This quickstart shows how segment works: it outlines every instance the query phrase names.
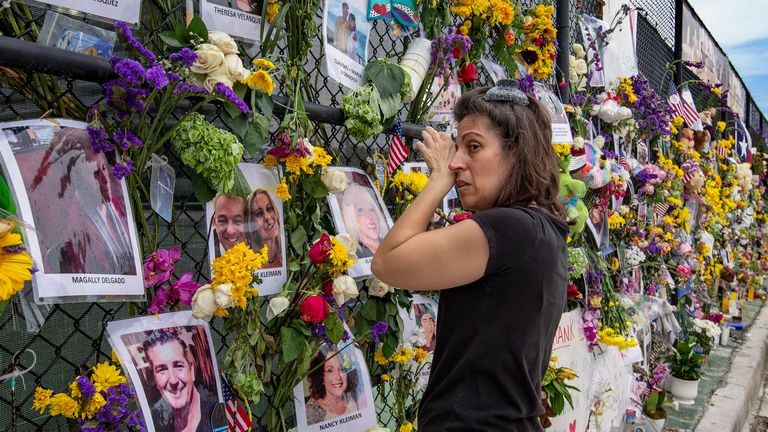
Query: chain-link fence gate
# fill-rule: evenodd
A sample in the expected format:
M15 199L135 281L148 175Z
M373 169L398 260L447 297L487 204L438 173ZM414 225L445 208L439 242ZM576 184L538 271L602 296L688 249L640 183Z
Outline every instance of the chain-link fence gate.
M67 304L32 308L15 299L0 317L0 375L29 366L30 358L24 353L28 348L37 354L37 364L18 382L13 396L7 383L0 387L0 431L11 431L14 419L18 431L66 430L65 422L47 415L41 416L31 408L35 385L60 390L86 367L110 357L111 349L104 336L108 321L129 317L127 305L118 303ZM94 78L77 80L4 67L0 63L0 121L59 116L83 120L89 108L101 99L100 88ZM208 279L207 229L204 209L191 192L191 172L178 161L172 152L166 152L170 162L176 169L178 175L175 197L175 224L158 226L158 247L179 246L185 253L174 269L178 275L193 271L199 282ZM673 59L674 27L674 0L631 0L632 5L645 8L638 21L638 60L640 70L658 91L667 63ZM340 165L362 166L371 153L386 153L387 136L380 135L364 142L356 142L347 136L342 126L314 122L314 138L335 153ZM138 33L152 51L160 51L159 33L172 29L172 22L183 18L183 2L176 0L144 0L143 17ZM45 17L46 9L14 3L0 14L0 31L5 36L35 42ZM318 35L306 65L317 103L338 108L344 89L327 76L323 63L322 42ZM403 50L402 42L392 36L386 24L380 21L373 24L370 35L369 58L392 57ZM603 0L571 0L569 14L599 15ZM212 326L218 358L223 358L227 345L227 338L215 320ZM759 129L763 124L762 115L750 98L749 127ZM379 419L384 425L395 421L385 403L379 403ZM211 107L206 113L209 119L224 127L221 108ZM255 409L254 430L264 430L260 416L265 410ZM580 40L578 27L571 21L571 40ZM520 6L529 7L542 1L522 0ZM85 22L106 27L103 23L81 16ZM12 408L15 404L18 418L12 419ZM480 83L488 82L488 76L481 74ZM378 395L378 400L387 401L387 395ZM316 20L319 26L322 19L318 12Z

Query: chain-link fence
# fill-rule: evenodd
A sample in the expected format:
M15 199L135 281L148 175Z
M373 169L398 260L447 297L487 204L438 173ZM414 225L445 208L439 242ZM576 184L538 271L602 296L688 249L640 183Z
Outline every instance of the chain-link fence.
M66 430L65 422L46 415L40 415L31 409L34 388L39 385L60 391L85 368L110 357L111 349L104 336L107 321L129 317L127 305L118 303L67 304L42 307L15 299L0 317L0 376L16 368L22 369L30 365L31 357L23 352L28 349L36 352L37 362L34 368L19 381L14 395L7 384L0 386L0 431L23 431ZM100 88L96 83L57 77L0 66L0 121L48 117L84 118L88 108L101 99ZM180 246L185 253L175 267L176 276L192 271L199 281L207 280L209 273L207 246L207 228L204 209L191 192L191 172L178 161L172 152L166 152L178 175L175 197L175 224L159 226L158 247ZM634 5L647 8L638 21L638 58L640 70L658 90L667 63L673 59L674 23L674 1L633 0ZM362 166L372 153L386 152L387 138L383 134L361 143L348 138L343 126L315 123L314 138L336 154L339 165ZM159 33L171 29L173 20L182 20L182 2L177 0L145 0L139 33L151 50L160 51ZM4 36L35 41L45 18L46 8L27 6L13 2L11 8L0 13L0 30ZM327 76L323 63L322 43L318 35L306 65L317 104L339 107L344 88ZM372 27L368 54L370 58L393 57L403 49L402 41L394 37L385 23L377 21ZM602 4L602 0L571 0L569 14L599 15L597 10ZM226 350L226 337L214 320L213 331L217 355L221 360ZM750 100L749 125L754 128L762 126L762 114ZM378 403L380 422L391 425L394 420L386 403ZM206 115L222 127L221 108L212 108ZM262 407L255 410L254 430L263 430ZM105 27L103 23L81 16L82 20ZM517 2L526 7L536 4L535 0ZM578 29L574 25L571 31L572 38L578 38ZM481 71L481 84L489 80ZM379 401L387 401L387 395L378 395ZM320 26L321 18L319 13L316 21Z

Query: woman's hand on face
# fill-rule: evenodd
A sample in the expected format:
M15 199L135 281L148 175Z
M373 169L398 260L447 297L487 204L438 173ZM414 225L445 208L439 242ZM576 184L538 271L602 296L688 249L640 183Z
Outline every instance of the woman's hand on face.
M452 138L446 132L439 132L431 127L427 127L422 133L422 141L417 141L415 145L423 157L430 171L430 179L435 179L443 177L449 180L451 185L455 182L455 174L450 170L449 165L456 151L456 147Z

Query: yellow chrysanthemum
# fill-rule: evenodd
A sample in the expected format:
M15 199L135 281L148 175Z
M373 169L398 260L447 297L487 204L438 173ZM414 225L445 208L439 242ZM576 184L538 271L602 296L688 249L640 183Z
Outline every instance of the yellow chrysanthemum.
M0 301L5 301L23 288L24 282L32 279L32 275L31 271L33 263L31 257L26 251L12 252L8 252L5 248L20 247L22 244L21 235L11 232L15 224L10 224L0 221Z
M318 147L314 147L314 157L312 160L312 166L325 166L329 165L332 161L333 157L326 152L324 148Z
M276 157L274 155L268 154L266 155L265 155L263 159L262 164L264 167L269 168L276 166L278 162Z
M398 432L412 432L414 428L413 424L409 422L404 423L406 424L401 425L399 429L398 428Z
M426 360L429 354L427 351L421 348L416 348L415 351L414 355L414 359L419 363L421 363Z
M374 357L374 361L380 365L385 365L389 363L389 359L388 359L383 355L383 351L381 347L375 352Z
M37 411L42 414L49 405L53 391L42 387L37 387L35 391L34 399L33 404L33 409Z
M286 159L286 171L292 174L296 174L297 175L303 172L307 174L313 174L313 170L310 166L310 162L308 157L304 157L298 156L294 154L290 154Z
M287 186L285 177L283 177L278 185L277 184L276 191L276 196L281 199L285 201L290 200L292 197L289 192L288 186Z
M718 132L722 132L725 130L726 126L726 122L722 121L718 121L716 125L717 125L717 130Z
M262 70L258 70L253 72L241 82L245 84L252 89L257 89L268 95L272 95L275 85L270 75L266 71Z
M266 14L265 19L266 17L267 21L271 23L279 12L279 11L281 7L280 3L276 0L270 0L267 6Z
M345 245L340 242L333 236L331 240L332 247L329 253L329 261L332 265L334 271L342 272L348 270L354 263L349 257L348 251Z
M125 378L115 366L108 362L103 362L95 366L91 375L91 381L93 382L97 392L102 391L126 382Z
M252 64L258 67L263 68L267 70L271 70L275 68L275 65L269 60L265 58L257 58L252 61Z
M391 376L388 374L385 373L381 375L381 380L385 382L391 380Z
M72 419L78 418L79 414L79 403L67 394L62 393L58 393L51 398L49 402L50 412L51 417L60 415Z
M102 395L102 394L97 392L88 402L81 414L81 417L85 419L89 419L93 417L106 403L106 401Z

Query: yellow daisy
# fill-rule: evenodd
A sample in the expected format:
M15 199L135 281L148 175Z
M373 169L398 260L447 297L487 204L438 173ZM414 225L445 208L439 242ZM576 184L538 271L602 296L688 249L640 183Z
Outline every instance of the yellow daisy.
M97 392L102 391L126 382L125 378L116 367L108 362L103 362L95 366L91 376L91 380L96 388Z
M34 399L33 404L33 408L42 414L48 406L50 402L53 391L42 387L37 387L35 391Z

